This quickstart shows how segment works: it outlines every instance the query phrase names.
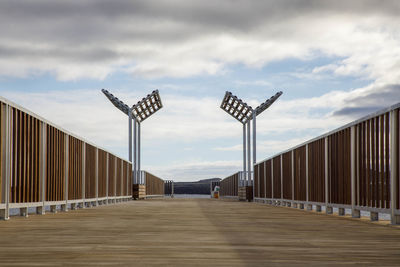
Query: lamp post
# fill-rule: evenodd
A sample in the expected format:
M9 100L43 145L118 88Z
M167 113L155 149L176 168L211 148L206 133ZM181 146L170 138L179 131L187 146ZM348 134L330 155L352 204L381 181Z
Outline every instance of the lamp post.
M140 173L140 142L141 138L140 133L140 125L142 121L149 117L157 111L162 108L161 98L157 89L150 94L149 94L144 98L136 104L131 107L131 108L108 91L105 89L101 90L111 103L121 111L128 116L128 127L129 149L128 156L129 154L129 159L133 164L133 183L140 182L140 176L138 180L137 173L141 174ZM132 159L132 118L133 120L133 152L133 162Z
M253 123L253 163L256 164L256 116L258 116L260 114L273 104L283 93L284 92L280 91L273 96L267 100L263 103L258 106L254 111L252 115Z
M128 127L129 145L129 149L128 153L129 157L129 161L133 162L132 161L132 111L127 104L120 100L108 91L106 89L102 89L103 94L109 99L111 103L121 111L128 116Z
M246 168L246 124L251 122L251 115L253 112L252 108L236 96L232 95L232 93L227 91L224 97L220 107L229 114L237 120L243 125L243 172L245 176L245 185L250 184L251 175L250 173L251 169L250 164L250 129L249 123L247 130L247 138L248 160L248 168L247 183L246 180L246 173L247 175Z
M253 169L256 163L256 116L257 116L267 109L269 107L283 94L282 91L280 91L275 94L275 95L268 99L257 107L252 114L253 126ZM253 199L255 194L255 192L254 183L253 186Z
M135 148L135 159L136 157L136 150L137 152L137 161L138 165L137 172L139 175L139 180L135 174L136 179L134 179L134 183L141 183L140 167L141 161L141 123L163 107L158 89L149 94L141 100L136 104L132 106L131 111L135 119L135 127L137 125L137 150ZM135 139L135 147L136 145L136 137ZM136 128L135 130L135 136L136 134Z
M246 175L246 124L247 126L247 163L248 167L247 178L247 183L244 185L251 185L251 159L250 136L251 119L253 122L253 167L256 163L256 116L260 114L264 111L276 101L283 93L280 91L253 110L251 106L248 105L239 98L231 94L233 93L227 91L222 102L220 107L233 117L243 124L243 171ZM253 197L254 195L254 183L253 185Z

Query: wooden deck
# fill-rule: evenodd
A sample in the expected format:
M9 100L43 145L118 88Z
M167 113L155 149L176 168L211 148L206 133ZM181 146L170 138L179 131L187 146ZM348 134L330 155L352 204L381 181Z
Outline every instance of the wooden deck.
M364 265L392 266L400 264L400 228L365 221L322 214L289 208L267 206L262 204L204 199L192 200L174 199L138 201L54 214L32 215L28 218L18 217L5 221L0 221L0 265L27 266L70 266L129 265L144 266L155 265L178 266L245 266L288 265L347 265L357 263Z

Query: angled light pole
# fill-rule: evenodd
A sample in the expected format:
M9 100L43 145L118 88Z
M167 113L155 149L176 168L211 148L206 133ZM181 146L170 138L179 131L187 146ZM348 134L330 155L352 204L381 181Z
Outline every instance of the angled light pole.
M127 104L120 100L108 91L105 89L101 89L102 93L109 99L111 103L121 111L128 116L128 122L129 142L129 161L133 162L132 161L132 114L131 110Z
M275 94L275 95L268 99L257 107L252 114L253 126L253 164L256 164L256 117L272 105L283 93L284 92L280 91Z
M140 183L140 170L141 148L141 123L159 110L163 107L160 96L158 90L155 90L137 103L131 107L131 112L134 118L135 118L134 123L135 147L134 152L135 150L135 163L136 161L136 152L138 158L137 163L138 161L138 168L139 180L136 174L134 176L134 183ZM136 148L136 122L137 124L137 151ZM136 167L135 169L134 173L136 171Z
M230 92L227 91L224 97L220 107L229 114L237 120L243 125L243 172L246 176L247 173L247 183L245 179L245 185L249 185L251 177L250 154L250 121L252 117L253 109L248 105L236 96L235 96ZM246 125L248 122L247 135L248 162L248 167L249 173L246 172Z
M129 144L129 159L133 164L133 175L134 183L138 182L137 175L136 167L138 166L138 170L140 174L140 123L157 111L162 108L162 105L158 90L153 91L152 93L148 95L136 104L131 107L131 108L108 91L104 89L101 90L111 103L121 111L128 116L128 122ZM133 148L134 154L133 152L134 158L132 162L132 118L134 122L133 125L133 138L134 142ZM136 160L138 155L138 161Z
M282 91L280 91L275 94L275 95L268 99L257 107L252 114L253 126L253 169L256 163L256 117L268 108L283 94ZM253 183L253 199L255 194L255 188Z
M253 167L256 163L256 116L260 114L273 104L282 94L281 90L273 96L264 102L255 109L248 105L240 99L239 99L230 92L227 91L222 102L220 107L233 117L243 124L243 171L245 174L247 173L247 185L251 185L251 159L250 136L250 123L253 119ZM248 171L246 172L246 124L247 126L247 166ZM253 197L254 195L254 183L253 185Z

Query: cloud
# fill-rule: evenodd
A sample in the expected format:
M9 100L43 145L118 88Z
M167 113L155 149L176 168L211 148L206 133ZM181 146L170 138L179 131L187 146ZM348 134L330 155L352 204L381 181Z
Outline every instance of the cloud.
M333 112L333 116L353 118L355 119L366 115L400 102L400 85L394 84L390 84L381 86L373 84L364 88L359 89L352 92L343 102L343 107L338 109Z
M102 81L117 71L143 78L206 76L229 73L231 66L243 65L247 68L260 68L273 62L293 58L306 61L322 57L332 59L308 72L300 72L291 74L301 79L334 79L348 77L367 81L370 85L360 88L337 90L315 97L291 99L284 96L274 105L257 118L258 150L264 157L302 142L306 138L326 132L367 114L400 101L400 16L400 1L304 1L192 1L188 0L158 1L96 1L92 0L56 2L47 0L31 1L26 0L18 1L5 0L0 2L0 77L27 77L51 74L63 82L88 78ZM121 155L126 148L127 138L127 119L114 108L97 89L81 89L77 90L29 92L23 94L11 91L1 91L3 95L73 132L99 144L105 144L113 151ZM162 94L164 109L143 124L143 141L150 145L168 142L183 142L188 149L190 141L241 140L241 125L219 110L220 98L185 96L177 94L187 89L166 80L167 93ZM214 162L200 159L197 163L192 161L161 167L148 165L164 175L172 177L193 177L208 174L227 176L233 168L240 169L240 162ZM116 90L112 92L126 102L132 103L147 92L130 92L126 90ZM257 79L253 81L237 80L235 85L253 87L274 87L267 80ZM215 145L214 153L241 151L241 144L235 145L236 141L225 146ZM259 104L256 99L249 98L247 102L255 106Z
M223 164L219 167L205 165L213 161L202 158L193 159L197 154L197 149L207 143L213 142L216 147L210 149L210 154L220 153L223 158L229 153L242 150L242 126L219 108L220 99L212 97L183 96L175 92L165 93L161 90L164 107L142 125L142 138L147 150L153 151L160 159L144 159L144 167L163 177L206 178L206 174L222 177L229 175L234 167L217 160L215 164ZM378 109L400 102L400 91L398 86L393 85L381 87L373 84L366 87L347 91L333 91L317 97L307 98L300 98L289 100L282 97L266 111L257 117L257 139L258 159L261 160L336 128L363 116L372 111L371 107ZM42 116L50 121L115 153L126 158L127 136L127 117L114 107L102 94L99 89L77 89L75 90L52 90L36 92L1 91L2 95ZM113 93L126 103L133 103L146 93L127 90L113 90ZM257 104L253 98L248 102L253 105ZM183 169L177 167L191 163ZM192 176L190 168L194 163ZM186 152L190 152L192 156L188 157ZM224 147L218 144L229 144ZM160 149L160 143L165 149ZM178 164L172 161L179 160ZM240 170L240 164L236 166Z
M324 55L344 58L335 65L320 66L319 71L330 71L335 75L353 75L397 84L400 70L399 22L400 5L398 1L287 1L190 1L185 0L163 1L96 1L92 0L57 2L47 0L33 1L5 1L0 2L0 75L7 76L23 77L50 72L60 80L74 80L83 78L102 79L115 72L124 71L136 76L151 78L158 77L185 77L203 74L214 75L225 73L232 64L243 64L249 67L258 68L272 62L288 58L307 60Z

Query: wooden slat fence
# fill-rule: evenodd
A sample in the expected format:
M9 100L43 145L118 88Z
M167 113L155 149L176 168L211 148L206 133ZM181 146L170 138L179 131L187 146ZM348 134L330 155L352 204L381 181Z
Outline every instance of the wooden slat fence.
M165 189L164 186L164 180L146 171L142 171L144 172L145 188L146 193L146 197L153 196L164 196Z
M302 209L305 204L309 207L316 206L319 212L324 205L329 214L335 206L343 216L345 208L351 209L354 217L358 217L361 210L369 211L372 218L376 219L378 213L389 213L392 217L392 222L400 224L399 167L400 163L399 150L400 141L399 132L400 104L393 106L346 125L338 129L281 153L254 165L255 175L254 189L256 201L280 202L284 204L293 205L301 204Z
M239 175L243 172L238 172L220 181L220 195L223 197L237 197L238 195Z
M124 200L132 198L132 164L60 128L27 110L0 97L0 156L1 160L0 169L0 218L9 219L9 208L20 208L22 213L27 214L27 207L37 207L40 214L44 214L44 206L51 206L53 211L59 205L63 211L69 207L74 208L78 205L95 205Z

